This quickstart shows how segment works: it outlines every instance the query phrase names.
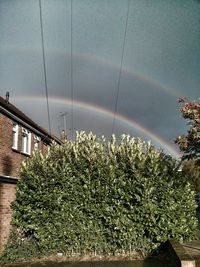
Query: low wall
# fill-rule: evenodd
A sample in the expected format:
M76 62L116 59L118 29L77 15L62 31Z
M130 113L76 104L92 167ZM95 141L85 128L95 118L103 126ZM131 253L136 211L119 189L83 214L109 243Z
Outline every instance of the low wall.
M189 255L181 244L177 241L173 239L169 241L168 242L168 246L170 259L172 260L172 266L183 267L195 267L196 265L195 260Z

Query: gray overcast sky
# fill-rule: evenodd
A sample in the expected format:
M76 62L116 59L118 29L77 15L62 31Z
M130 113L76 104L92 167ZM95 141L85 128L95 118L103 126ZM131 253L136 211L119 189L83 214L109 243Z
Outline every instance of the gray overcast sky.
M120 84L115 127L114 131L118 137L121 133L128 133L134 136L141 136L147 140L151 139L156 146L161 146L168 152L176 156L173 140L176 136L186 131L186 122L181 118L176 101L179 96L185 96L191 99L200 97L200 1L196 0L131 0L130 4ZM73 116L74 130L91 130L99 135L111 136L120 66L127 13L128 0L73 0L72 33L73 55L73 91L74 95ZM10 91L10 101L18 107L39 124L48 129L48 121L43 66L39 0L0 0L0 92L3 97L6 91ZM68 137L72 138L71 93L71 0L41 0L44 37L45 55L51 126L54 134L59 135L59 129L63 128L64 122L59 115L63 112L67 112L67 121Z

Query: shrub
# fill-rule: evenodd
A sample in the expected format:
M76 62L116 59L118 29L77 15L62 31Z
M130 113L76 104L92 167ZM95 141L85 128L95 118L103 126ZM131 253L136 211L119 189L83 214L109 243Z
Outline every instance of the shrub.
M0 263L4 264L10 262L14 262L20 260L26 260L31 258L35 256L39 257L41 253L38 246L37 241L32 237L25 237L19 230L14 227L13 227L8 241L5 248L3 256L0 259Z
M39 251L73 253L120 253L132 250L139 250L146 254L156 248L163 242L170 238L175 238L179 240L187 240L195 237L197 223L195 215L196 209L194 193L179 172L177 162L170 157L165 155L162 151L157 151L150 143L123 135L119 144L116 143L114 135L110 143L103 139L98 139L94 134L77 133L77 138L75 142L68 141L61 146L53 145L44 156L37 150L30 159L23 163L21 170L21 179L17 186L17 196L13 206L14 213L13 224L22 232L25 237L35 239Z

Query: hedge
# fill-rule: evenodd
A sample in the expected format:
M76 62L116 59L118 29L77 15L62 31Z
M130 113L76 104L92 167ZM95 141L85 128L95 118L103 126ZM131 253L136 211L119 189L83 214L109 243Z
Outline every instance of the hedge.
M175 238L181 241L194 239L197 226L195 196L189 185L178 170L179 166L176 161L159 150L155 149L150 142L146 142L138 138L132 138L126 135L122 135L120 143L116 144L115 135L109 143L103 137L99 139L91 133L79 132L75 142L68 141L62 145L53 145L44 156L39 151L35 151L31 158L25 161L22 166L20 175L21 179L17 186L16 200L13 205L13 224L20 236L9 242L5 254L8 259L14 245L17 241L19 247L29 240L34 243L34 248L37 247L37 253L50 253L61 252L70 254L77 253L89 254L94 253L102 254L117 253L128 253L134 249L146 254L157 248L169 238Z

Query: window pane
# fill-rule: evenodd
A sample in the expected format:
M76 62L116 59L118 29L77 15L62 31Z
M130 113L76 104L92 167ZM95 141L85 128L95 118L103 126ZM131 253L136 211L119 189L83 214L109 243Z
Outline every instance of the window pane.
M24 133L24 135L22 135L22 152L26 153L26 145L27 141L27 137Z
M24 128L22 128L22 152L29 154L30 154L31 142L31 133L29 131Z
M17 149L18 141L18 125L15 123L13 123L13 134L12 143L12 147L15 149Z

